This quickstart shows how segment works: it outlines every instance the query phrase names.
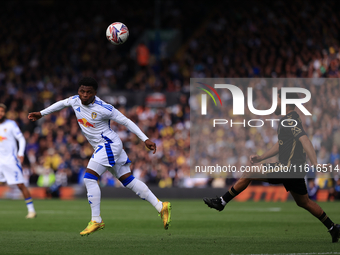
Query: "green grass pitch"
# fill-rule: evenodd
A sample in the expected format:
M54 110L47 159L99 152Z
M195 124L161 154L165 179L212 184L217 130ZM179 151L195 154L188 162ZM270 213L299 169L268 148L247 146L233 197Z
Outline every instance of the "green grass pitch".
M245 254L321 253L340 254L340 243L331 243L331 238L325 227L316 219L306 211L296 206L293 202L278 203L254 202L230 202L223 212L219 212L207 207L202 200L172 200L172 223L169 230L165 231L160 218L154 208L147 202L135 199L119 200L103 200L101 204L103 219L106 225L105 229L97 232L87 237L80 237L79 232L85 228L90 218L90 207L85 199L72 201L50 200L34 200L35 205L38 215L36 219L29 220L25 219L26 211L24 200L0 200L0 254L120 254ZM333 221L340 223L340 202L329 202L320 204Z

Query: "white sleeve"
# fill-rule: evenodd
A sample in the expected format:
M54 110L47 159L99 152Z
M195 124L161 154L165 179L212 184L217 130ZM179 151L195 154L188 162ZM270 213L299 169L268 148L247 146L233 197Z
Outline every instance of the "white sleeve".
M14 123L14 127L12 132L13 132L14 137L18 140L19 146L18 152L18 156L24 156L25 149L26 143L25 139L21 131L17 125L18 124Z
M42 116L47 115L54 112L59 111L69 106L70 106L70 99L72 98L67 98L69 99L62 100L55 103L41 111L40 112Z
M110 119L114 120L114 121L127 127L131 132L135 134L144 142L149 139L140 129L138 126L129 119L116 109L114 109L114 113L112 114Z

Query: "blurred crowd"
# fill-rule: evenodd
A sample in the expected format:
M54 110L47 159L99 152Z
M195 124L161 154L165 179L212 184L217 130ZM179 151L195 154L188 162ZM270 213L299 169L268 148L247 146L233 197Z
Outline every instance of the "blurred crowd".
M99 83L99 87L114 94L115 89L137 93L141 91L166 93L177 92L181 94L176 104L161 108L148 108L143 105L130 108L114 105L141 128L157 145L157 154L151 154L135 136L122 127L113 123L112 127L120 136L131 161L134 174L148 183L166 187L176 186L185 187L203 187L212 184L215 179L190 179L190 132L190 110L188 104L190 88L190 78L242 77L247 78L257 77L276 78L291 77L316 78L320 77L339 78L339 36L340 22L338 17L339 3L335 1L298 1L288 5L286 1L250 1L245 4L238 2L215 1L213 5L203 1L192 2L160 1L159 20L154 15L156 1L130 2L114 1L85 1L81 3L74 1L7 1L0 10L2 38L0 45L0 101L8 106L8 118L16 120L25 136L27 143L24 169L31 184L50 186L52 182L60 185L81 184L83 172L92 153L92 149L81 133L70 109L45 117L37 123L27 121L27 112L40 110L59 100L77 93L77 82L81 76L93 76ZM313 118L303 119L307 132L315 147L320 161L338 161L340 147L339 110L339 85L314 84L311 88L312 95L318 95L306 106L313 110ZM182 44L174 57L160 59L152 53L154 45L146 45L150 53L146 62L142 65L130 51L146 30L154 29L157 24L163 29L179 29L182 35ZM241 130L231 130L223 134L227 150L226 159L243 165L247 158L239 156L243 149L260 154L275 141L276 131L268 127L259 135L251 129ZM107 26L114 21L121 21L129 27L130 37L126 43L117 47L109 44L104 35ZM101 178L102 185L121 185L108 173ZM256 91L258 100L270 98L271 91L265 87ZM215 182L225 186L225 182ZM333 187L334 181L328 186Z

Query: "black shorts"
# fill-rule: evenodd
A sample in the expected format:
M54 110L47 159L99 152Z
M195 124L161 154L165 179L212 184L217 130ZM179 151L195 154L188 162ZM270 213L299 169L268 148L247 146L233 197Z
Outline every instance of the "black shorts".
M304 178L296 178L288 179L276 178L278 179L272 178L268 178L268 183L273 184L283 184L283 185L287 191L292 191L300 195L304 195L307 194L307 190L306 183Z
M287 191L292 191L300 195L303 195L308 194L305 180L301 174L299 176L295 174L296 178L283 178L288 176L286 174L282 173L278 173L272 172L274 173L267 173L266 175L268 182L268 183L273 184L283 184L283 185ZM268 164L263 164L265 165L269 165L273 166L278 165L283 165L280 163L272 163ZM289 175L289 177L291 177L291 175Z

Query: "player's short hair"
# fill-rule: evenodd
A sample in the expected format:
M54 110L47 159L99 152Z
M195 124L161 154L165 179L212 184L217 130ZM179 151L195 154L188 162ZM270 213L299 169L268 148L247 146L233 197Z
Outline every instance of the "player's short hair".
M286 93L286 98L289 99L299 99L299 95L297 93L293 92L288 92L290 93ZM287 106L289 106L293 108L294 110L295 108L295 104L287 104ZM278 92L279 98L281 98L281 88Z
M6 111L7 108L5 104L1 103L0 104L0 108L2 108Z
M83 78L79 80L78 85L78 87L83 86L81 85L85 86L89 86L93 87L96 92L98 88L98 84L97 82L94 78L90 77L83 77Z

